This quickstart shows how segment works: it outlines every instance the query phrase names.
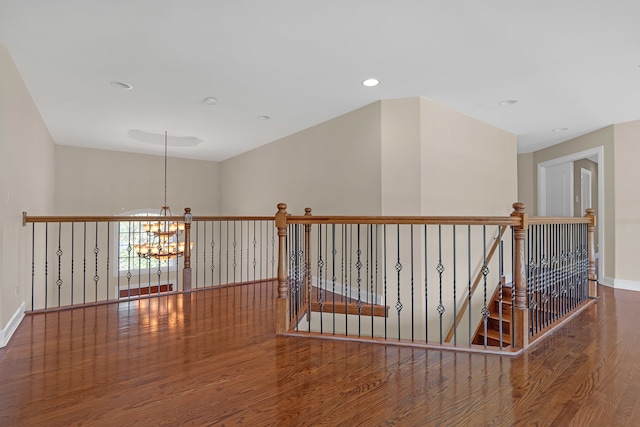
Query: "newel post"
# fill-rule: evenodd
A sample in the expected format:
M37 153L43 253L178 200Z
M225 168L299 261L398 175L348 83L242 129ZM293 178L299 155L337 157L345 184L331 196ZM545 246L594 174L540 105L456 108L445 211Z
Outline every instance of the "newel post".
M183 291L191 291L191 267L190 263L191 255L190 232L191 225L192 219L191 208L185 208L184 213L185 236L184 237L184 257L183 280Z
M281 203L277 205L278 211L275 217L275 225L278 231L278 293L276 303L276 334L283 334L288 331L290 323L290 300L289 295L288 272L287 241L287 204Z
M513 290L515 294L513 310L514 330L513 344L515 348L527 348L529 339L529 321L527 303L525 247L525 238L528 227L528 215L525 211L525 203L516 202L513 205L514 210L510 217L518 220L518 224L512 226L514 234L514 255Z
M596 250L595 243L595 231L596 221L595 210L589 207L586 211L585 217L590 219L590 223L588 225L588 269L589 291L589 298L597 298L597 275L595 255Z
M311 303L310 305L311 297L310 293L311 291L311 283L310 285L311 275L310 253L311 245L311 224L305 224L305 247L304 266L305 270L303 282L304 290L302 294L304 295L304 301L302 301L303 307L306 303L307 311L307 319L309 322L311 310ZM305 216L311 216L312 208L305 208Z

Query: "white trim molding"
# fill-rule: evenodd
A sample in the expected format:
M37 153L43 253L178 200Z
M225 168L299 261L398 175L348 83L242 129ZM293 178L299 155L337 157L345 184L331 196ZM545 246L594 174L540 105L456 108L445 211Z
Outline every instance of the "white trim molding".
M5 347L8 343L13 334L23 319L25 311L25 303L23 302L7 324L4 329L0 330L0 348Z
M598 250L596 251L599 259L598 264L598 276L601 280L600 283L613 287L613 279L609 279L611 284L610 286L604 277L605 253L605 239L604 235L605 217L604 178L604 146L599 146L590 149L542 162L537 164L537 180L538 186L537 190L538 204L538 211L546 211L546 168L552 166L564 163L571 162L585 158L596 158L598 166L597 182L598 190L598 211L596 215L598 239Z
M609 287L613 288L615 279L609 277L603 276L598 278L598 283L603 285Z
M636 281L625 280L619 279L614 279L614 288L617 289L627 290L634 291L640 291L640 282Z
M640 281L634 281L628 280L618 279L607 277L602 277L599 279L599 283L605 286L610 287L616 289L628 290L633 291L640 291Z

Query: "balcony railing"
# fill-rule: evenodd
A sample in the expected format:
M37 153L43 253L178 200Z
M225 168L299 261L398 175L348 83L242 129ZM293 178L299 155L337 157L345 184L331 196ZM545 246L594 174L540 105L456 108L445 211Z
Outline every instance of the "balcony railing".
M49 217L24 215L24 225L31 227L31 294L29 310L46 310L146 297L169 292L189 291L208 287L259 281L274 280L276 276L276 234L273 217L221 216L192 216L187 207L184 216L81 216ZM186 244L182 256L160 261L137 256L136 245L152 242L143 225L148 222L177 222L185 225L180 239Z
M277 280L276 332L401 344L490 351L519 351L597 296L594 244L595 215L592 209L579 218L528 217L521 203L516 203L511 215L491 217L433 217L315 216L309 208L303 216L289 216L283 203L274 217L250 217L192 216L187 207L184 216L153 217L153 221L174 221L184 223L184 255L158 264L137 255L134 249L145 239L144 223L150 218L133 216L24 217L24 224L31 227L31 311L56 309L122 300L250 282Z

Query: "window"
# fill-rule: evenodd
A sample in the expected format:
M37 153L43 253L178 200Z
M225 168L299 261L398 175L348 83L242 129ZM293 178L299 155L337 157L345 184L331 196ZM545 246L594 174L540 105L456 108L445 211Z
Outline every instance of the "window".
M159 269L166 270L175 268L176 262L175 258L168 260L159 260L152 258L143 258L138 255L134 249L136 245L148 243L152 243L152 239L143 227L146 222L146 217L150 217L159 216L159 211L152 209L143 209L123 213L122 215L129 216L141 216L140 221L134 222L123 221L118 223L119 227L116 228L117 254L118 274L125 274L130 273L133 275L144 272L155 271Z

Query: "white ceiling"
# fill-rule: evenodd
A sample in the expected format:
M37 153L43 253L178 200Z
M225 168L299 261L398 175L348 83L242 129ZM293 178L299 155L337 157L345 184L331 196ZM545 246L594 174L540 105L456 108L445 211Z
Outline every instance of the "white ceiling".
M57 0L0 0L0 42L7 46L57 144L163 155L163 146L140 142L126 136L130 130L156 131L202 139L200 145L170 147L170 156L220 161L381 99L423 96L519 135L519 152L530 152L614 123L640 119L640 1L636 0L419 0L413 1L369 0ZM372 75L382 82L377 88L366 88L359 83ZM110 85L111 80L129 83L134 89L125 92ZM217 97L217 106L203 104L204 97ZM519 100L512 106L499 106L501 100ZM257 120L258 115L270 115L272 120ZM564 132L552 132L557 128L569 128Z

